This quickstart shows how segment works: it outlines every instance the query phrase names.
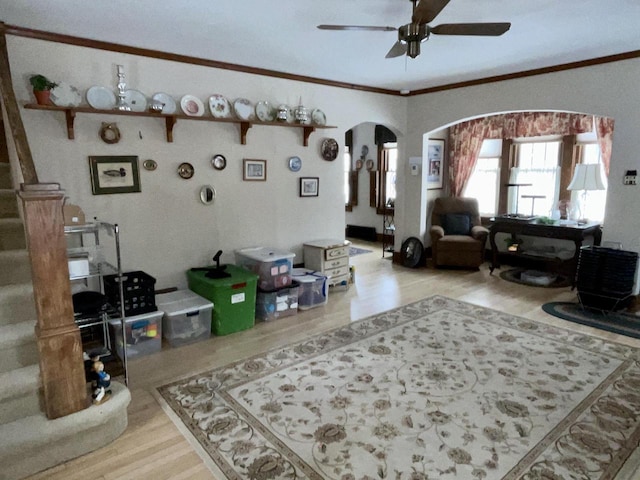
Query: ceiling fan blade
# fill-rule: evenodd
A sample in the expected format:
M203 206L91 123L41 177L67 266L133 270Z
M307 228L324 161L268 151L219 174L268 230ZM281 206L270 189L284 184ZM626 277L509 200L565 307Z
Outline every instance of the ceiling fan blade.
M396 31L397 29L396 27L384 26L369 26L347 25L329 25L323 24L321 25L317 25L317 28L323 30L335 30L374 31Z
M412 18L412 23L421 24L426 24L431 22L442 10L449 2L451 0L420 0L420 1L415 8Z
M393 58L398 57L404 55L407 51L407 44L402 42L398 40L392 47L386 55L385 58Z
M487 36L500 36L509 30L511 25L510 23L458 23L454 24L443 24L433 27L429 27L429 33L444 35L464 35Z

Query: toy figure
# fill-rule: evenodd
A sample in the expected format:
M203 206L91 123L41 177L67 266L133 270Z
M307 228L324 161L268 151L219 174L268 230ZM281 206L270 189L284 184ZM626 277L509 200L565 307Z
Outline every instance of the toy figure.
M95 375L94 386L94 390L92 396L95 404L100 404L104 400L106 395L111 394L111 390L107 388L110 386L110 375L104 371L104 364L99 359L99 357L94 357L94 361L92 369Z

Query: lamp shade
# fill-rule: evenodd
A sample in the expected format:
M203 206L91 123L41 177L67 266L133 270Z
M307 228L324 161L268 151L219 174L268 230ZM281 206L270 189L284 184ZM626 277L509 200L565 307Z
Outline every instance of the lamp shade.
M574 173L573 177L567 189L570 190L604 190L605 188L601 175L601 168L599 164L577 164Z

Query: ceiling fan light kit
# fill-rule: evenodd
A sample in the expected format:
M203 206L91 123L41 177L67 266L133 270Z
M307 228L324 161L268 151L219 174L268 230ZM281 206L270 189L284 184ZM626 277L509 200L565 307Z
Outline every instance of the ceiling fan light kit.
M332 25L318 25L317 28L324 30L340 30L347 31L351 30L370 31L398 31L398 39L388 52L385 58L395 58L406 54L411 58L416 58L420 53L420 43L429 39L431 34L442 35L487 36L500 36L508 31L512 24L506 22L488 23L458 23L442 24L432 27L428 25L442 10L451 0L410 0L413 5L412 22L397 28L385 26Z

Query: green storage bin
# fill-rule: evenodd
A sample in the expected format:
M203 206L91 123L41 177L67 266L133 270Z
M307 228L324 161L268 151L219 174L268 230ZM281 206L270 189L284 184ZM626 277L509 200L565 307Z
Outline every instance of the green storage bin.
M199 295L213 302L211 326L213 335L221 336L252 328L255 322L256 298L258 275L240 267L229 264L223 270L232 276L224 278L207 278L207 271L189 270L187 274L189 289Z

